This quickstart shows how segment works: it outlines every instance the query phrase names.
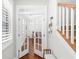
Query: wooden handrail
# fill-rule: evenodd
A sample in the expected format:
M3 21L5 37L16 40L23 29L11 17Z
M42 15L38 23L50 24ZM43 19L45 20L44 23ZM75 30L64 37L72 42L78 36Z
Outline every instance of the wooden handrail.
M58 3L58 6L62 6L70 8L76 8L76 4L68 3Z

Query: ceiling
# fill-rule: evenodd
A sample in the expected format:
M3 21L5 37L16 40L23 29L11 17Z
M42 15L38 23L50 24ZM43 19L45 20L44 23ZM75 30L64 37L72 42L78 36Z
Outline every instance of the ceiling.
M42 5L46 5L48 2L48 0L15 0L16 4L19 5L32 4L30 5L34 4L32 5L36 4L37 6L37 4Z

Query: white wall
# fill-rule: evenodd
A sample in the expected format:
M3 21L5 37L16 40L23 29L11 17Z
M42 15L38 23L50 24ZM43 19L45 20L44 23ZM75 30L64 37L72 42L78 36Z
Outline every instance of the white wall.
M13 37L14 41L13 39L14 43L14 59L16 56L16 4L15 0L14 1L14 2L13 6L14 4L13 9Z
M13 59L14 57L14 51L15 53L14 49L15 51L14 46L13 31L13 6L14 8L13 4L14 4L13 0L2 0L2 4L3 2L2 6L6 8L8 10L9 16L9 22L10 28L9 26L10 30L10 34L11 38L10 38L6 41L2 42L2 47L3 51L2 49L2 55L3 59Z
M8 45L8 43L9 43L11 42L6 42L6 43L8 46L3 50L2 51L2 59L14 59L14 44L12 43ZM4 45L4 44L3 43L3 45Z
M52 25L53 23L52 28L52 29L56 29L56 25L57 17L57 0L49 0L48 3L49 1L48 6L48 17L47 15L48 19L48 24L47 25L49 29L49 26L50 20L52 20ZM47 36L48 40L48 48L50 43L50 41L49 43L50 35L52 35L48 33L48 38ZM49 17L53 17L53 19L49 19L51 18ZM53 26L54 26L54 27L53 28Z
M52 23L55 29L56 27L57 15L57 0L49 0L48 9L48 22L50 22L50 17L52 17L53 15Z

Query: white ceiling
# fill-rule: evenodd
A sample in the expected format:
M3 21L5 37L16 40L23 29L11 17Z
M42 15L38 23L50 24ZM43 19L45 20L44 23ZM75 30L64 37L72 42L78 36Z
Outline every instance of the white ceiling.
M48 2L48 0L15 0L16 4L19 5L27 5L31 4L32 6L32 4L35 5L33 4L38 5L46 5Z

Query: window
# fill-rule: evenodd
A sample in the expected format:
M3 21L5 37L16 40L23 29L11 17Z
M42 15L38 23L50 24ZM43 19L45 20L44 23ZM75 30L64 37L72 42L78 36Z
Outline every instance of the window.
M4 8L2 8L2 42L4 40L8 39L9 33L9 21L8 14L8 10ZM5 39L5 38L6 38L6 39Z

